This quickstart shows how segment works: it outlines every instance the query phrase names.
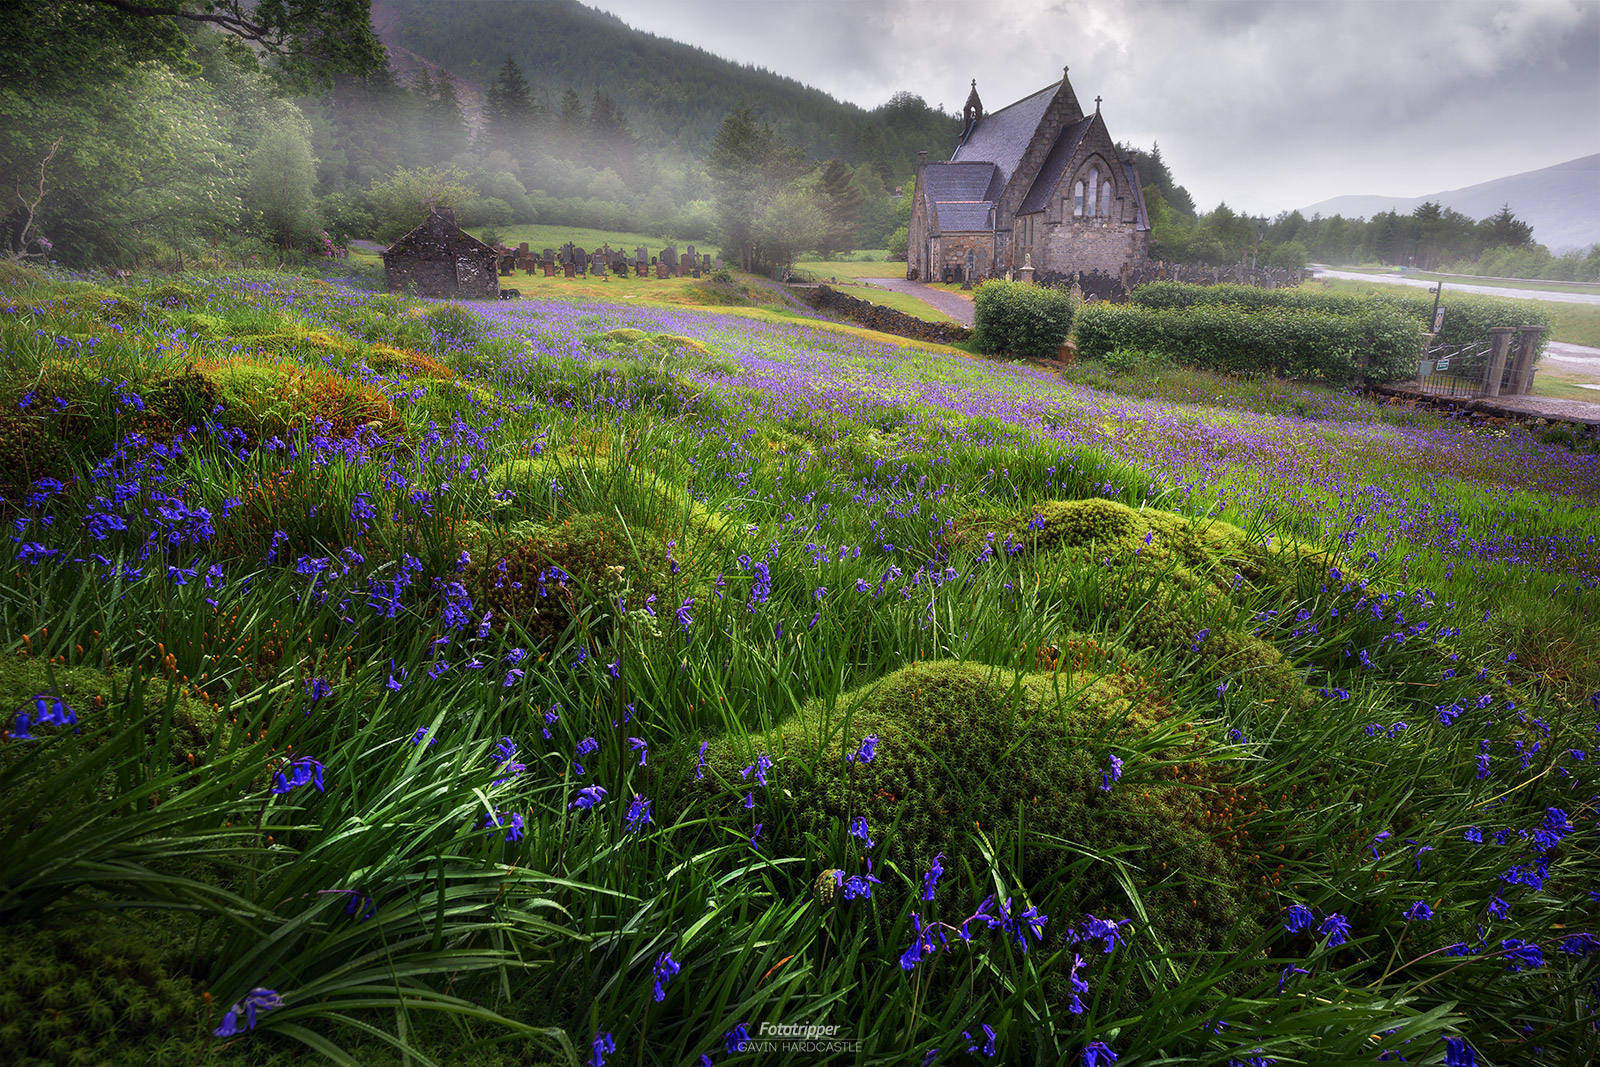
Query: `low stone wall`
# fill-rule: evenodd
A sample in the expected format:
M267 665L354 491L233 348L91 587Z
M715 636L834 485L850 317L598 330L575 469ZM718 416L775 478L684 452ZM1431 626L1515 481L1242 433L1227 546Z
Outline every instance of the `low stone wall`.
M845 294L826 285L821 285L813 289L800 291L801 298L811 307L835 312L866 328L921 341L949 344L970 339L972 331L966 327L951 323L937 323L917 318L896 310Z

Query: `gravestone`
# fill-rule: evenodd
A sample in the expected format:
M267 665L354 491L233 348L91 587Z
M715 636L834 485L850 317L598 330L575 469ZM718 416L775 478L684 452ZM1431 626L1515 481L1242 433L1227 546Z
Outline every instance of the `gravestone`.
M658 258L655 264L655 275L658 280L669 278L669 265L663 260Z
M589 258L589 271L590 275L596 277L606 274L606 262L604 252L597 249Z
M701 268L703 273L709 274L712 270L712 257L708 254L702 254L702 264Z
M720 256L717 256L713 262L713 269L720 272L723 269L723 265Z
M644 246L639 246L636 251L635 266L636 276L641 278L648 277L650 261L647 250Z
M563 267L564 276L568 278L574 278L576 275L576 264L571 260L566 260L562 263Z

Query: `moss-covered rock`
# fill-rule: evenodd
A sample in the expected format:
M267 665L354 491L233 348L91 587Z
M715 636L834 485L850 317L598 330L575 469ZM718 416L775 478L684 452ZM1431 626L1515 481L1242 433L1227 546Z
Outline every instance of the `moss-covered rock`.
M838 827L863 815L877 838L876 859L910 872L926 871L933 856L943 852L946 866L985 867L978 835L986 835L1000 856L1020 856L1023 884L1040 887L1084 856L1100 857L1071 874L1074 906L1091 913L1125 915L1132 910L1118 873L1122 866L1149 914L1154 933L1168 949L1220 948L1255 930L1240 863L1202 829L1197 808L1181 788L1145 780L1102 787L1112 753L1132 757L1132 742L1147 735L1167 712L1160 704L1129 696L1139 688L1129 673L1025 674L973 664L946 661L913 665L842 696L832 708L815 701L778 727L765 752L774 761L763 796L784 795L794 818L770 822L765 829L776 854L794 854L811 839L838 838ZM704 789L716 804L734 809L755 780L742 773L761 753L720 738L708 748ZM871 763L845 760L868 734L879 738Z
M1132 507L1113 500L1094 498L1043 503L1024 516L987 520L988 529L1039 562L1041 572L1067 584L1086 567L1121 574L1119 582L1108 583L1110 601L1093 606L1108 618L1075 617L1073 604L1064 605L1065 615L1077 625L1111 624L1132 648L1174 654L1213 685L1227 680L1291 708L1306 706L1315 699L1298 669L1280 650L1242 626L1266 602L1276 607L1300 599L1330 582L1330 557L1292 540L1253 538L1237 526L1215 521L1196 521L1168 511ZM984 523L957 521L965 540Z

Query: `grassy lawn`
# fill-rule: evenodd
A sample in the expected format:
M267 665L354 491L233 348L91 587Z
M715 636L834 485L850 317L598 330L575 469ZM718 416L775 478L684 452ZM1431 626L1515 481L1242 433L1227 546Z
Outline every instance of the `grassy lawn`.
M1585 283L1554 281L1508 281L1470 276L1417 272L1401 273L1388 268L1368 267L1338 267L1333 269L1354 273L1402 276L1406 278L1445 283L1447 295L1451 283L1488 286L1507 289L1586 294L1600 294L1600 283Z
M0 1031L19 1062L226 1065L442 1062L478 1065L768 1063L745 1043L766 1023L839 1026L837 1062L944 1063L991 1043L993 1063L1443 1062L1593 1063L1600 712L1600 469L1591 442L1568 434L1467 426L1339 391L1146 366L1124 375L1005 362L810 321L755 279L732 283L727 305L693 306L687 285L534 279L520 300L466 304L375 294L281 273L163 278L105 289L0 264L0 636Z
M680 255L686 254L688 245L694 243L697 255L710 254L714 259L721 253L714 240L692 241L674 240L623 231L608 231L558 225L529 224L495 227L502 243L513 248L525 241L536 254L546 248L558 251L568 241L590 252L609 244L611 248L632 254L638 246L643 245L652 257L658 256L661 249L668 245L675 245ZM482 227L467 231L479 239L485 231Z

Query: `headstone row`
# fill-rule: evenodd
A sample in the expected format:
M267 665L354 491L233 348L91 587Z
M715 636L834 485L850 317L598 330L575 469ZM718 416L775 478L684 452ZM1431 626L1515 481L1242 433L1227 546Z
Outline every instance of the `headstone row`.
M653 271L656 278L685 277L699 278L723 269L720 257L697 253L693 245L688 245L681 256L675 246L665 246L655 258L650 256L645 246L638 246L633 253L612 249L608 244L591 252L569 242L557 250L546 248L536 253L524 242L514 249L498 248L499 275L507 278L519 269L528 274L542 273L544 277L554 277L558 271L570 279L584 273L596 277L608 274L627 276L631 270L637 277L649 277Z

